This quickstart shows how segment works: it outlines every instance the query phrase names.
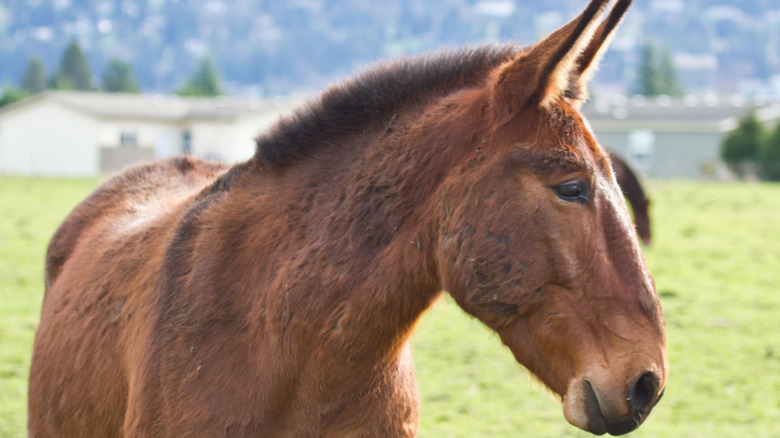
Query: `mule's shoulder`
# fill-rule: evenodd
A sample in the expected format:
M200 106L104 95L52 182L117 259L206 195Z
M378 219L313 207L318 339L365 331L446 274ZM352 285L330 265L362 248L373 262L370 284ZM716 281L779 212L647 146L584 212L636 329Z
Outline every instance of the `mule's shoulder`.
M189 157L178 157L132 167L108 179L78 205L74 209L66 218L50 240L45 261L45 283L47 291L58 275L63 265L86 230L100 219L124 209L130 208L139 201L171 190L178 191L196 191L215 179L227 169L225 165L193 159Z
M204 188L198 194L188 205L186 210L177 221L171 238L167 243L161 272L162 296L161 312L176 312L177 300L181 299L178 292L181 288L179 283L191 270L195 251L194 246L199 233L203 231L201 219L203 214L207 212L229 192L237 182L251 167L251 162L235 165L229 170L223 173L208 186Z

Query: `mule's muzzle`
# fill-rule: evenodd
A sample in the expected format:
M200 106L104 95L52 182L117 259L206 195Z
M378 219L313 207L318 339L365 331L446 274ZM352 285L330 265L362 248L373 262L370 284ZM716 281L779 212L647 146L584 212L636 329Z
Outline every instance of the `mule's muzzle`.
M599 435L606 433L613 435L623 435L636 429L645 419L655 404L659 401L663 394L663 390L659 391L659 385L660 379L648 371L634 379L629 387L625 400L628 409L610 409L603 406L591 382L583 379L583 399L587 423L585 429L594 434Z

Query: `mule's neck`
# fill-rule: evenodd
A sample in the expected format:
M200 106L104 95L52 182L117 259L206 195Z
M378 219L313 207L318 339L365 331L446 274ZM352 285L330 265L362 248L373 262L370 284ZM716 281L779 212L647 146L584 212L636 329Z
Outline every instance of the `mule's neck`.
M418 318L437 296L441 289L435 261L435 210L432 206L436 182L424 180L437 172L427 167L434 164L424 154L409 149L425 147L409 141L415 132L415 123L423 108L401 115L390 115L384 123L374 124L373 130L345 139L346 144L340 147L346 156L334 158L325 154L321 160L312 160L309 184L319 189L310 207L317 210L316 198L330 199L330 218L325 226L328 231L327 245L334 264L343 266L350 272L343 277L342 287L333 290L346 296L333 298L346 300L360 315L353 315L355 323L377 339L384 339L393 355L402 346ZM327 183L317 182L324 175L331 175Z
M484 98L478 89L468 88L443 97L416 101L363 125L362 129L343 132L336 136L310 140L333 143L307 148L307 153L281 166L255 159L255 170L246 186L253 188L233 199L236 206L253 205L247 221L261 233L277 236L279 247L262 248L268 259L259 271L269 273L258 281L272 283L272 294L280 290L310 307L305 316L307 322L318 330L353 327L356 344L366 339L374 339L373 348L395 354L400 350L418 318L440 293L442 285L437 262L438 229L441 212L439 205L443 181L469 156L479 153L485 124Z
M270 237L273 245L264 241L261 249L237 241L227 246L225 257L237 257L227 253L237 246L245 246L245 257L257 260L256 254L262 254L255 283L271 285L260 300L268 302L282 298L298 304L288 311L278 303L278 319L301 320L314 333L337 333L343 343L363 350L360 354L384 356L387 361L397 358L417 319L439 294L440 288L435 260L435 212L431 202L436 187L427 185L425 176L437 173L426 167L435 164L415 150L407 142L419 113L389 117L385 123L374 125L374 130L343 137L343 144L326 148L281 169L256 167L232 193L231 209L241 210L239 221Z

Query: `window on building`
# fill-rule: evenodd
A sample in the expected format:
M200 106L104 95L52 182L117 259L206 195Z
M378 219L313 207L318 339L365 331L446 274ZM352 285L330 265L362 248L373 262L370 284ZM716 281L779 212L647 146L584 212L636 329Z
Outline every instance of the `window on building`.
M182 144L181 150L183 154L188 155L192 155L192 134L190 130L184 130L182 133L182 139L181 146Z
M654 147L655 141L654 132L647 130L634 131L629 133L628 140L627 154L630 163L641 169L648 169L652 167L654 159Z
M137 138L137 133L133 131L122 131L120 134L120 145L123 147L135 147L138 145Z

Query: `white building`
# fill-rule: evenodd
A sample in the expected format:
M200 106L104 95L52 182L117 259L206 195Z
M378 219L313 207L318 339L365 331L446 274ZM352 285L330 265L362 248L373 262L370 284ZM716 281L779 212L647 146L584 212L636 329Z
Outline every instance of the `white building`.
M769 129L773 129L780 121L780 102L763 99L749 100L739 95L731 96L714 95L698 96L689 95L675 100L668 96L650 97L613 95L608 98L596 98L584 107L583 112L601 144L626 159L634 167L650 178L699 179L719 179L729 176L720 158L720 146L725 136L737 127L739 120L750 111L755 111L757 117Z
M136 162L157 159L179 154L185 154L232 163L250 158L254 152L254 137L274 122L284 110L290 107L291 102L223 97L211 98L188 98L173 96L48 91L0 109L0 173L48 176L88 176L109 173Z
M248 159L255 153L254 138L294 105L293 100L263 100L223 97L213 98L48 91L0 109L0 173L45 176L91 176L113 172L134 163L184 154L232 163ZM601 143L626 159L646 176L653 178L716 179L722 177L719 149L723 137L737 126L738 120L752 109L770 130L780 121L780 101L750 101L738 96L687 96L683 99L631 97L611 95L608 99L596 98L584 107L584 113Z

